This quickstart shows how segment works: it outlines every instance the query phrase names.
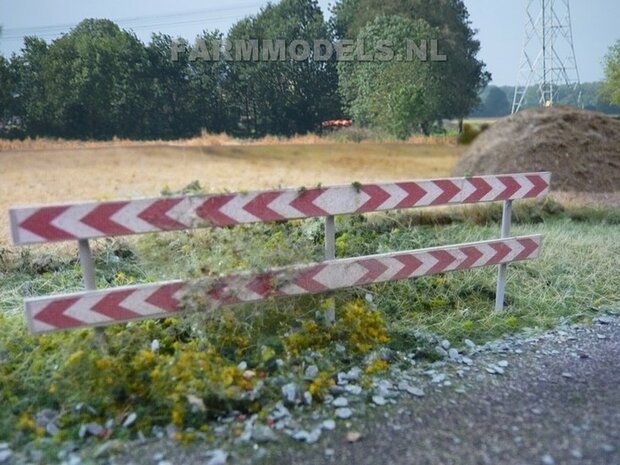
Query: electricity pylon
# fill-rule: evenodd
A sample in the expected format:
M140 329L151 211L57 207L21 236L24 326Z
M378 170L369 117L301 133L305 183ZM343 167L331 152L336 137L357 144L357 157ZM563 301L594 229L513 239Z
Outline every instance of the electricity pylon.
M527 90L531 86L536 86L540 106L553 106L557 96L558 87L563 84L572 89L577 96L580 105L580 79L574 51L569 0L527 0L526 9L525 34L518 75L513 100L512 113L519 111L523 104Z

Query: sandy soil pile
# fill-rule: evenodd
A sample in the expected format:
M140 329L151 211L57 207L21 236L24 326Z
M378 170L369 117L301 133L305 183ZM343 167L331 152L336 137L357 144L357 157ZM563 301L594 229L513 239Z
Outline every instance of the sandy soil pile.
M454 175L504 174L509 173L544 170L552 172L552 186L554 190L581 192L611 192L620 191L620 121L601 114L564 107L554 107L525 110L495 123L475 140L456 165L453 171Z

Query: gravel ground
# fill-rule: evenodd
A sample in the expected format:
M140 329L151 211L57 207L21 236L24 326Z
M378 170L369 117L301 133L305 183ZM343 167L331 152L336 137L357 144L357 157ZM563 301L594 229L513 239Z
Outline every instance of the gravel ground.
M575 328L565 331L553 331L537 340L525 342L511 341L490 353L482 354L476 365L496 362L498 357L509 362L502 376L474 370L458 389L462 394L453 389L434 391L422 399L404 399L392 408L380 411L362 432L362 440L348 444L342 435L329 437L321 444L310 448L281 449L270 455L268 463L307 464L466 464L538 464L620 465L620 325L617 319L605 318L590 328ZM519 347L521 354L514 354L515 346ZM502 356L502 348L512 353Z
M129 442L111 441L98 445L93 449L59 455L59 462L69 465L103 464L107 465L260 464L427 464L620 465L620 317L604 316L595 319L592 326L565 325L541 335L511 337L479 347L471 343L457 350L444 341L445 359L433 364L414 365L407 371L396 370L375 382L375 387L354 394L357 383L344 381L335 387L342 391L322 406L292 410L271 428L249 419L241 423L251 434L233 439L228 428L236 422L221 425L221 450L198 442L185 447L167 439ZM0 442L0 464L48 463L28 453L13 454ZM343 409L348 411L346 416L338 415Z

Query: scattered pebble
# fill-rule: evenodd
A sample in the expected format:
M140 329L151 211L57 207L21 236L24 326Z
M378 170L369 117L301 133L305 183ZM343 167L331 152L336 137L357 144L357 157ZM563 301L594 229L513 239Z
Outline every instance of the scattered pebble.
M339 408L335 410L335 414L338 418L343 419L347 419L351 417L352 415L352 410L346 407L344 408Z
M11 458L13 454L11 450L7 449L2 449L4 450L0 450L0 464L8 463L8 462Z
M450 343L447 339L445 339L441 341L441 347L445 350L451 349L450 348L451 344Z
M260 444L270 442L277 442L279 439L278 435L269 427L265 425L257 425L252 428L251 437L253 441Z
M137 414L134 412L130 412L125 419L122 424L122 426L126 428L130 426L135 422L137 418Z
M306 369L304 373L304 379L308 381L313 381L317 376L319 372L319 368L315 365L311 365L306 368Z
M348 384L350 385L345 386L345 391L350 394L355 395L359 395L362 393L362 389L360 386L352 384Z
M348 399L344 397L337 397L332 403L333 406L338 408L343 407L347 407L348 405Z
M572 379L574 377L571 373L567 372L564 372L560 375L565 378Z
M362 438L362 434L360 432L356 431L351 431L347 432L345 437L348 443L354 443L358 441Z
M608 453L612 453L616 450L614 446L610 444L603 444L601 447L603 451L607 452Z
M547 454L546 454L542 457L541 461L543 465L555 465L555 461L551 455Z
M384 397L379 395L376 395L372 397L372 399L373 403L379 406L382 406L386 404L387 402L385 398Z
M507 360L501 360L497 362L497 366L501 367L503 368L508 367L509 363Z
M228 453L220 449L216 449L210 452L206 455L210 458L206 463L206 465L225 465L227 461L228 457Z
M460 361L461 357L457 349L453 348L451 348L450 350L449 348L448 354L449 358L454 361Z
M298 431L292 435L293 439L297 440L311 444L316 442L320 439L321 433L321 428L316 428L310 432L303 430Z
M298 386L294 383L289 383L281 387L281 392L284 400L293 405L297 399L298 390Z
M327 419L322 422L322 428L328 430L334 430L336 426L336 424L334 420L332 419Z

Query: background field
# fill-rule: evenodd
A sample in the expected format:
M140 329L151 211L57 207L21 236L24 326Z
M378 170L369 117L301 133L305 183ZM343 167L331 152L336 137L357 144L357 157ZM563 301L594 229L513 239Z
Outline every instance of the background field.
M399 143L371 143L359 144L343 143L336 144L213 145L196 147L139 145L120 147L102 145L84 148L48 148L40 150L11 150L0 153L0 244L8 241L7 209L12 205L149 196L159 195L164 187L177 191L196 179L208 191L261 189L275 187L295 187L344 183L446 176L464 149L454 145L422 145Z

